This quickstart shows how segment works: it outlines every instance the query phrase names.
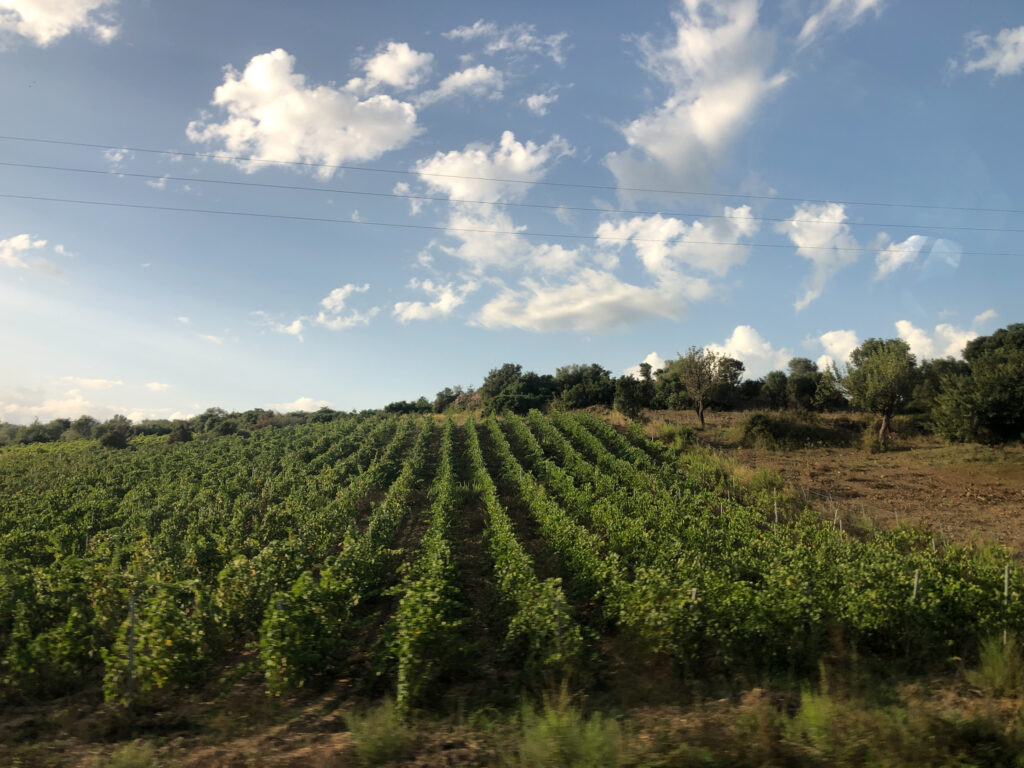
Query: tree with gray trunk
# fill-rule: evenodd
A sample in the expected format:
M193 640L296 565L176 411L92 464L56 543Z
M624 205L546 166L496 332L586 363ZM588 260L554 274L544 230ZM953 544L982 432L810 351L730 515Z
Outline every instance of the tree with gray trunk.
M854 408L880 415L882 420L878 440L884 450L887 446L890 433L892 416L899 412L911 398L917 378L916 360L907 343L900 339L887 339L869 338L851 353L847 373L841 383Z
M674 369L683 385L700 422L701 429L705 428L705 408L715 390L721 383L722 373L721 356L705 349L691 346L686 354L669 364L669 369Z

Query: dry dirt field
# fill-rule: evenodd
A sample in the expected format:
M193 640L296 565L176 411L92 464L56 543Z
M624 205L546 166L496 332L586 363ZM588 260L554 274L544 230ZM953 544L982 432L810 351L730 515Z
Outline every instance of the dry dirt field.
M743 448L736 443L736 426L748 415L740 411L706 414L707 426L699 438L700 442L723 452L743 467L775 470L782 474L792 494L831 517L837 515L855 525L888 528L905 525L931 529L938 539L967 543L993 542L1014 549L1018 558L1024 557L1024 446L991 447L976 445L952 445L932 436L907 438L897 435L891 451L871 454L860 447L820 447L787 451ZM696 415L689 411L653 412L647 430L654 435L663 421L698 427Z

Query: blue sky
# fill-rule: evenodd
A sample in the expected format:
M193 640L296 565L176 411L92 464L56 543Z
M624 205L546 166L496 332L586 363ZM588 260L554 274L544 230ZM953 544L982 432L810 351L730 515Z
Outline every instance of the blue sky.
M544 373L571 362L598 362L618 374L646 358L656 363L697 344L739 357L756 377L796 356L842 359L867 336L905 337L920 358L958 354L966 340L1020 319L1024 268L1021 127L1024 115L1024 9L1015 3L900 3L883 0L814 0L636 3L511 3L238 3L0 0L1 100L0 187L0 419L20 423L81 414L172 418L208 408L371 408L456 385L478 385L489 369L509 360Z

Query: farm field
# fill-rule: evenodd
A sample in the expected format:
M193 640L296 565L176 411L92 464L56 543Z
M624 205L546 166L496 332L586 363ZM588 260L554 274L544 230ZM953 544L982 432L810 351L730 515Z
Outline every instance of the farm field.
M837 512L854 525L888 530L904 526L926 528L940 538L966 545L988 542L1013 549L1018 557L1024 552L1024 451L1019 444L988 446L976 444L952 444L928 433L898 436L893 449L884 453L869 453L860 446L819 445L782 451L739 445L736 434L749 412L714 412L699 440L731 459L735 470L746 475L759 469L779 472L791 495L830 518ZM662 424L696 427L697 419L690 411L653 412L646 431L657 436ZM605 417L619 423L623 419L610 412ZM822 414L819 419L827 425L831 417ZM856 416L866 424L867 417Z
M750 692L764 681L822 685L825 668L928 682L975 663L983 639L1024 634L1023 574L1007 550L969 548L905 528L852 535L754 473L735 472L713 451L675 451L635 427L619 430L589 413L451 418L374 415L169 445L163 437L135 437L129 450L106 450L89 440L0 450L0 755L23 764L102 764L119 742L142 736L184 763L229 761L201 739L252 738L273 728L296 760L352 755L354 729L340 713L392 700L396 721L445 716L463 724L459 743L481 741L467 712L515 712L522 700L556 702L559 689L646 727L697 738L704 727L649 710L725 695L736 702L700 712L705 725L730 710L779 711L768 694ZM192 738L189 754L173 751Z

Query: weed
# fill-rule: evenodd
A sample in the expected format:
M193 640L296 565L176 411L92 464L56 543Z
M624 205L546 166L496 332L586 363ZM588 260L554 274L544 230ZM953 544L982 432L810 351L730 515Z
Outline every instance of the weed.
M104 765L104 768L152 768L159 765L153 745L149 743L139 742L134 742L116 750Z
M1021 647L1014 636L1008 635L1005 642L1002 636L995 636L984 639L980 647L979 665L977 669L967 671L966 676L970 684L994 696L1016 695L1024 683L1024 660L1021 653Z
M359 713L346 714L345 721L352 735L358 757L361 763L366 766L377 766L387 762L409 756L415 743L416 735L412 727L401 718L393 700L386 699L378 705Z
M572 702L564 687L558 695L546 699L540 713L529 707L524 708L516 759L509 764L523 768L597 768L619 766L622 761L622 737L617 724L596 714L586 717Z

